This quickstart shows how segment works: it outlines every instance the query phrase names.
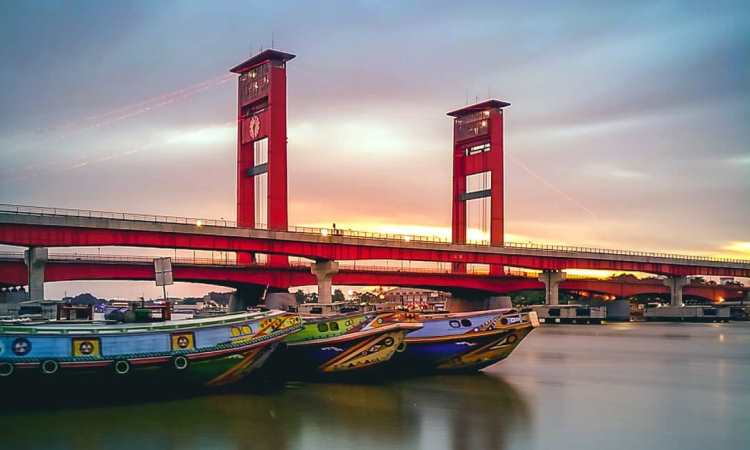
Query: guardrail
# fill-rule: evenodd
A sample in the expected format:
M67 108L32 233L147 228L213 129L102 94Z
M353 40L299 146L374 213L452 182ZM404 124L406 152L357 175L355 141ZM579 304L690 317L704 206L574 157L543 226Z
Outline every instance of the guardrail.
M40 216L58 216L125 220L158 223L186 224L199 226L236 227L236 222L227 220L219 219L221 220L161 215L138 214L107 211L64 208L30 206L22 205L0 204L0 212Z
M133 264L152 265L154 258L162 256L114 255L110 255L79 253L48 254L48 261L53 262L123 264ZM374 265L362 264L355 262L339 262L339 268L344 270L390 272L438 274L453 274L448 264L442 264L435 267L411 267L408 261L404 262L396 261L392 263L388 262L382 265ZM267 268L268 266L262 263L244 264L237 263L233 253L230 257L170 257L174 265L181 265L216 266L234 268ZM504 276L524 277L537 278L539 271L529 271L515 270L505 268ZM296 269L303 269L308 270L311 262L303 260L297 257L289 257L289 266ZM471 275L489 275L489 270L486 268L469 265L465 273ZM16 260L23 259L24 255L20 252L0 252L0 260Z
M0 204L0 213L7 213L23 215L98 218L160 223L188 224L199 227L208 226L227 228L237 228L236 223L232 221L159 215L135 214L103 211L4 204ZM569 253L572 257L582 253L597 255L629 256L670 259L689 262L728 263L750 265L750 260L701 256L695 256L671 253L651 252L628 250L621 250L576 246L570 246L547 244L509 242L500 247L508 248L536 250L544 252ZM449 239L437 236L394 234L345 229L289 226L287 232L336 237L344 237L407 243L412 242L452 245ZM480 247L487 247L490 243L486 241L468 241L465 245ZM256 224L255 229L268 229L262 224Z
M407 262L393 261L393 265L388 261L383 265L375 265L361 264L354 262L339 262L339 268L345 270L368 272L401 273L406 274L415 273L439 275L457 275L490 276L489 271L487 267L468 265L466 272L458 273L454 272L448 267L442 267L442 263L436 267L411 267ZM74 253L70 254L63 253L48 255L49 262L120 264L129 264L152 265L154 258L164 256L111 255ZM170 257L174 265L214 266L241 269L258 269L269 268L269 266L261 263L243 264L237 263L233 254L231 258L183 257ZM542 271L536 270L523 270L506 267L502 276L509 277L532 279L536 280ZM590 275L575 274L567 272L566 280L595 280L602 281L629 282L610 277L598 277ZM308 271L312 261L306 261L298 257L289 257L289 266L294 269ZM0 252L0 260L22 260L24 256L22 252Z

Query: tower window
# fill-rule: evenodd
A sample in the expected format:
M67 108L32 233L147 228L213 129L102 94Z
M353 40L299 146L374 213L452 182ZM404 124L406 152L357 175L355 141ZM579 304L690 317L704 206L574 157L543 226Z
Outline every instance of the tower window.
M484 172L478 173L466 176L466 188L465 192L469 193L481 191L491 189L491 171L486 171Z
M254 165L257 166L268 162L268 138L263 138L253 142L254 156Z
M477 154L484 152L490 151L490 146L489 142L484 144L471 146L464 149L464 154L467 156Z

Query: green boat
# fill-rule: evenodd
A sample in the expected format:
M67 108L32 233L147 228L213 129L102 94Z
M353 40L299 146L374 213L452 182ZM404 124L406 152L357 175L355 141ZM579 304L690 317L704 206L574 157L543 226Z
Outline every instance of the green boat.
M405 349L405 337L408 332L419 329L423 325L416 323L386 323L377 313L351 312L339 312L335 310L321 314L302 314L303 325L301 330L285 338L285 348L276 353L269 364L270 370L288 378L357 373L374 368L388 361L396 353ZM323 306L335 309L336 304Z

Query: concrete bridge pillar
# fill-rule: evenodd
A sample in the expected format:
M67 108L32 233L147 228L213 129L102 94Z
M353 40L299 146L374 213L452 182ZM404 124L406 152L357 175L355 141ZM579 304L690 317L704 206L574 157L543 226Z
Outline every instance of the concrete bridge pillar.
M264 293L266 289L264 286L255 285L239 286L233 295L231 295L228 307L229 312L241 312L246 311L248 307L258 306L262 302Z
M43 247L29 247L24 253L24 259L28 272L29 299L36 301L44 301L44 278L45 266L48 259L48 249Z
M329 260L323 260L311 264L311 273L316 276L318 283L318 303L332 303L332 277L338 272L339 266L337 262Z
M559 305L559 284L566 279L565 272L557 270L544 270L539 277L539 281L543 282L545 286L545 304L550 305Z
M665 285L670 288L670 305L679 307L683 306L683 287L690 283L686 276L670 276L663 281Z

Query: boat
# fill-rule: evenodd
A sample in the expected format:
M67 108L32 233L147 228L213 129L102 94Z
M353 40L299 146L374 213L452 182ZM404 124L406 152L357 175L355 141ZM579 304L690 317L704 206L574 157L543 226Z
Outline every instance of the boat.
M400 372L467 372L476 371L496 363L506 358L533 329L539 326L538 316L533 311L522 313L514 309L498 309L460 313L419 313L399 311L381 317L385 322L406 323L410 322L421 323L422 327L409 333L406 337L404 351L397 353L389 363L389 369Z
M235 383L263 364L283 339L301 328L301 321L298 315L280 311L254 311L200 319L154 321L134 323L119 323L96 321L55 320L42 322L8 323L0 325L0 390L21 386L35 390L46 385L63 391L68 384L86 388L105 385L126 386L169 387L186 385L206 387L217 387Z
M344 302L327 304L301 304L302 329L284 339L285 348L273 355L273 361L269 362L270 371L283 375L288 378L346 375L372 369L390 360L397 352L404 351L406 333L419 329L422 325L416 322L402 323L393 321L387 322L376 313L359 311Z

